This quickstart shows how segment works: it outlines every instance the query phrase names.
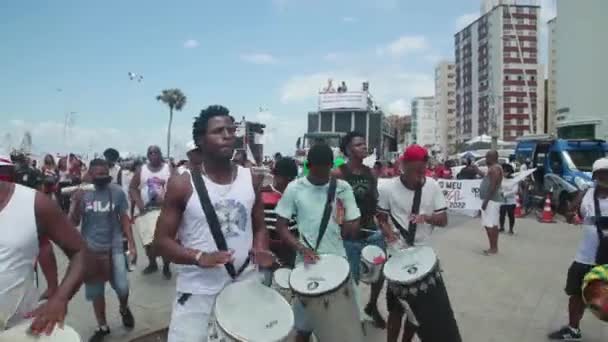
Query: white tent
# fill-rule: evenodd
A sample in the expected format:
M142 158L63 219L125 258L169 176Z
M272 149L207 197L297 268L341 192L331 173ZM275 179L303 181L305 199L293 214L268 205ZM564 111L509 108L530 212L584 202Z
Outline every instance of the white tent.
M465 144L470 145L477 143L491 143L492 141L492 137L488 135L484 134L479 136L478 136L471 139L465 142ZM510 142L506 142L502 140L497 140L497 144L501 146L514 146L514 143Z

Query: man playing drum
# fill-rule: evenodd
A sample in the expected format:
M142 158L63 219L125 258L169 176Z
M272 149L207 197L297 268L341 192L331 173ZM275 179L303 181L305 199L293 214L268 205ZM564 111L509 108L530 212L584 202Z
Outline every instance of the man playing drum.
M363 160L368 154L365 136L357 132L349 132L342 140L340 148L348 159L347 163L334 170L333 175L348 182L352 187L356 202L361 214L359 235L344 242L354 280L358 284L360 277L361 250L368 245L375 245L385 250L384 236L377 226L374 219L376 212L378 196L377 187L377 180L371 169L363 164ZM370 301L365 307L365 313L373 318L375 325L380 328L385 328L386 323L377 308L377 302L385 280L381 277L371 285Z
M138 216L135 220L135 225L140 235L150 264L143 271L144 276L158 271L158 267L155 254L150 247L153 239L158 217L165 195L167 183L173 171L170 165L163 160L161 149L157 146L149 146L147 153L148 162L136 171L129 187L129 194L134 201L139 212ZM166 279L171 279L171 274L169 263L165 258L164 260L163 274Z
M549 339L567 341L581 341L582 337L579 325L585 310L582 289L585 275L597 264L608 264L608 239L607 235L608 225L608 158L602 158L594 162L592 169L592 176L596 183L595 188L590 189L585 193L580 206L580 214L583 220L582 231L582 237L572 264L568 270L565 292L569 297L569 303L568 307L569 321L568 325L548 335Z
M290 183L283 195L276 208L277 217L277 228L283 240L298 252L297 262L314 263L319 259L318 254L330 254L346 257L346 253L341 236L350 237L357 233L359 222L360 213L355 200L351 186L345 181L337 179L335 191L335 203L331 204L334 209L330 214L325 233L315 253L312 246L318 237L328 192L330 185L330 174L333 163L333 152L329 146L322 144L312 146L308 153L309 174ZM297 332L296 341L301 342L309 341L313 330L305 308L299 300L294 303L295 324ZM288 229L289 220L295 216L300 236L299 240ZM352 322L352 327L359 326L360 322ZM343 327L334 327L338 329Z
M268 246L268 234L264 222L264 213L260 193L261 177L254 177L250 169L238 166L231 162L236 140L235 136L236 126L226 107L215 105L201 111L193 125L193 137L200 151L202 160L200 166L173 176L169 181L165 199L159 219L154 243L154 247L160 255L180 265L177 280L177 297L174 303L168 338L168 342L207 342L208 325L216 298L222 289L231 282L241 280L253 272L244 272L249 264L250 253L255 263L269 267L273 262ZM180 242L176 243L176 234Z
M445 198L437 182L431 178L425 176L428 154L426 149L417 145L410 145L401 157L402 174L398 177L382 182L379 187L378 220L384 231L389 245L398 244L399 237L390 226L389 219L398 227L402 235L409 234L413 231L415 235L413 240L417 243L421 243L429 237L434 226L443 227L447 225L447 206ZM423 296L407 296L407 303L414 317L408 317L404 325L403 341L411 341L415 332L422 342L461 342L461 337L451 307L446 288L438 272L437 280L430 284L427 295ZM401 329L402 319L406 309L398 296L389 286L386 293L387 307L389 314L387 324L387 342L394 342L398 340ZM413 203L417 192L419 192L419 215L412 214Z
M0 155L0 228L2 232L0 236L0 335L3 330L12 328L22 323L26 317L33 318L30 331L36 335L52 333L56 324L63 324L67 311L68 302L78 290L82 282L86 256L86 246L81 236L56 203L49 196L18 184L14 184L14 169L9 158ZM35 284L34 267L38 253L38 238L44 234L69 257L70 261L64 278L55 292L51 294L46 302L36 308L39 298Z

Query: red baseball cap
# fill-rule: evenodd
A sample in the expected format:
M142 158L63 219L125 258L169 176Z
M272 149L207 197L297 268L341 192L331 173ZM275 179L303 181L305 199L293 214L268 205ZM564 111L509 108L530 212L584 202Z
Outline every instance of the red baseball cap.
M400 158L401 161L413 161L411 162L420 161L424 162L428 161L428 153L427 149L417 144L414 144L407 147L404 152Z

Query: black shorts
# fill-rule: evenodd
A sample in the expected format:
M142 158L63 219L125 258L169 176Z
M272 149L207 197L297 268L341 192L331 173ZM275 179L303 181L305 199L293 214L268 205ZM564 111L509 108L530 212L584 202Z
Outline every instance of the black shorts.
M594 266L580 263L575 261L573 262L568 270L567 279L565 290L566 294L570 296L582 296L582 290L583 280L585 276Z

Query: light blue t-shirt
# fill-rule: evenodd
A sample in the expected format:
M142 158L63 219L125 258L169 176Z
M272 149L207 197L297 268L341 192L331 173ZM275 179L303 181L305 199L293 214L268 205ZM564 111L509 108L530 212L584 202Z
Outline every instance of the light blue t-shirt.
M304 237L314 248L316 243L326 201L329 184L321 185L313 185L305 176L291 182L286 189L281 199L275 208L275 212L281 217L289 219L295 217L301 241ZM360 212L357 206L351 185L342 180L337 180L335 201L325 234L317 251L318 254L332 254L347 257L343 244L340 227L336 222L336 202L340 200L345 210L344 221L351 221L360 217Z

